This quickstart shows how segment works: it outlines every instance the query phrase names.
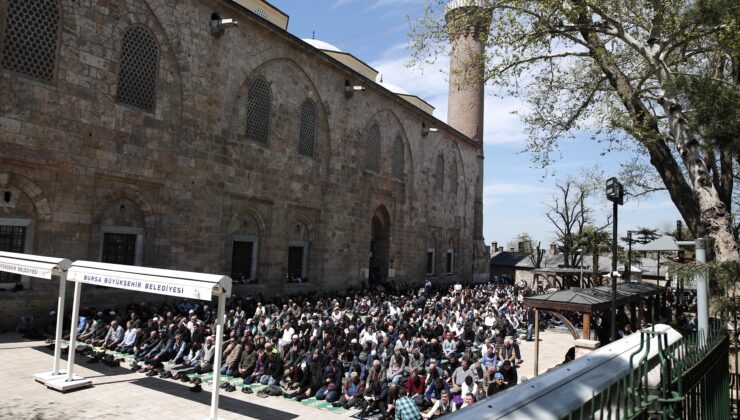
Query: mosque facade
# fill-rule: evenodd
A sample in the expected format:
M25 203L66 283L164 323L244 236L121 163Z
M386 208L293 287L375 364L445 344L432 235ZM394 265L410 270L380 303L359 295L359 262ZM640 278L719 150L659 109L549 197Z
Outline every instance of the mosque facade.
M478 126L471 126L469 117L457 130L432 116L433 108L419 97L378 81L377 72L359 59L323 41L298 39L287 31L288 16L264 0L131 0L127 1L11 0L0 2L0 249L50 256L232 275L252 292L269 294L338 289L377 280L403 282L484 280L488 274L487 252L482 236L482 111ZM53 288L40 280L2 275L0 288L22 288L12 299L46 303ZM463 99L451 113L469 113ZM116 295L90 287L87 294Z

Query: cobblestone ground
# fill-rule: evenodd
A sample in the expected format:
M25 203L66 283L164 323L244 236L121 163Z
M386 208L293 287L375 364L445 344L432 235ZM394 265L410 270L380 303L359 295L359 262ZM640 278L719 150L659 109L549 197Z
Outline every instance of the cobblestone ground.
M33 374L50 370L52 361L51 352L45 349L44 343L39 341L27 341L14 334L1 334L0 339L0 357L2 361L0 369L4 385L0 388L0 419L110 419L116 417L130 419L168 419L179 420L196 419L201 420L208 417L211 394L209 387L204 386L204 393L190 393L187 385L175 381L143 376L123 368L111 368L101 363L89 365L83 357L77 358L75 372L93 380L94 387L64 394L46 388L32 379ZM317 419L326 420L348 418L357 411L338 414L281 398L272 397L265 399L237 392L229 393L221 392L219 416L224 419L256 418L261 419ZM541 333L540 352L540 373L561 362L566 350L573 345L573 338L565 331L549 330ZM519 377L533 378L534 342L523 342L521 348L524 362L519 371Z

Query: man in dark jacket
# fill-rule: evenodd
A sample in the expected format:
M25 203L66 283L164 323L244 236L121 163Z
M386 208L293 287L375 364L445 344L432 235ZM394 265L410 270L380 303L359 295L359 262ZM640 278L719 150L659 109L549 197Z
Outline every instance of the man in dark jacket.
M387 409L387 401L388 387L385 379L376 381L369 386L368 386L363 394L364 403L364 407L362 411L358 416L360 418L368 417L370 413L377 409L380 410L381 415L385 416Z
M257 359L257 353L254 349L254 345L249 342L246 345L245 349L242 353L239 363L236 375L242 378L246 378L251 374L254 369L255 364Z
M282 359L279 357L277 352L269 352L267 358L267 362L265 368L264 373L260 379L260 383L264 385L274 385L278 384L282 376L283 372L283 366Z

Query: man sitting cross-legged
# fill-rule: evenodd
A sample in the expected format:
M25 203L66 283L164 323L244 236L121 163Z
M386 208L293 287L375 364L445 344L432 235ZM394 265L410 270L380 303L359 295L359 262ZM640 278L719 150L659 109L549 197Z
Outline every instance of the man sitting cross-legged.
M172 338L170 338L157 354L152 357L145 360L145 368L150 371L147 375L149 376L153 376L157 373L156 370L163 368L163 363L174 359L175 363L181 363L186 353L187 347L187 343L183 340L181 335L177 334Z
M362 403L363 401L363 395L365 388L365 384L357 372L352 372L350 376L343 385L342 391L342 395L337 401L332 404L335 407L341 407L348 409Z
M127 329L124 334L123 340L115 347L116 351L123 353L132 354L134 345L136 342L138 331L140 329L133 327L133 321L129 320L127 323Z

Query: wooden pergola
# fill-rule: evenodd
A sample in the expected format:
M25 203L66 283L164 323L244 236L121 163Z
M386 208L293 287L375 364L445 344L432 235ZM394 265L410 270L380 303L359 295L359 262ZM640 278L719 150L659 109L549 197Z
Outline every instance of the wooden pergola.
M560 290L553 293L527 297L524 298L524 305L535 309L535 374L538 374L539 342L539 315L540 311L547 313L562 321L575 339L583 338L590 339L591 332L590 325L593 312L611 310L612 295L610 287L605 286L590 288L571 288L567 290ZM619 283L617 287L616 307L630 306L630 316L634 328L639 328L644 317L644 301L647 300L649 304L649 318L653 323L661 315L654 310L661 305L655 305L656 300L660 302L661 297L665 292L665 287L649 283ZM561 312L563 311L581 312L582 316L583 329L580 335L573 324Z

